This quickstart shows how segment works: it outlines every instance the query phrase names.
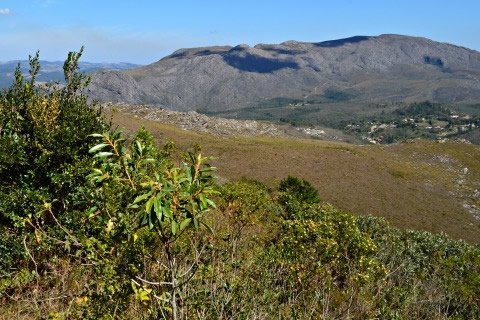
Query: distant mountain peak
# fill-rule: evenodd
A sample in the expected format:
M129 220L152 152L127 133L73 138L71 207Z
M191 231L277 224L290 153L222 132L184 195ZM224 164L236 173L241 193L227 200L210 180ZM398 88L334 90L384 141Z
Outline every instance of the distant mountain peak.
M57 82L64 83L63 61L49 61L41 60L40 62L41 68L37 80L42 83ZM5 88L11 85L13 81L13 73L18 64L20 63L22 73L28 74L29 66L28 60L13 60L15 61L0 62L0 88ZM140 67L140 65L136 64L122 62L120 63L100 63L79 61L79 66L81 72L90 73L101 70L112 70L121 71Z

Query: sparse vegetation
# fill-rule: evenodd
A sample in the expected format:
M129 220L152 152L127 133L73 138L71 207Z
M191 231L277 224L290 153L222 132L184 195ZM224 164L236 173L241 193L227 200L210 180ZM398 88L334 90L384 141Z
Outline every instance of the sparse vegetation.
M323 196L306 180L290 176L269 187L260 182L244 179L222 184L216 183L209 164L213 159L203 157L200 146L181 153L171 142L159 146L151 133L141 128L130 137L104 120L100 110L89 104L80 91L89 80L76 71L81 52L69 54L65 64L66 86L41 89L34 85L38 64L38 55L30 59L32 78L26 82L19 71L12 87L0 95L0 283L0 314L6 318L93 319L244 319L379 318L386 319L431 318L474 319L480 317L480 247L460 240L453 240L442 234L396 229L383 219L370 216L357 217L321 200ZM347 154L356 164L366 153L359 147L335 144L323 146L322 152ZM393 180L405 180L414 174L412 167L405 165L402 170L386 168ZM285 150L286 140L252 140L272 150ZM457 158L474 167L477 160L460 153ZM296 148L310 149L316 142L295 141ZM241 140L235 140L243 158L248 146ZM438 171L430 169L425 173L429 178ZM474 180L480 170L470 172ZM289 174L279 165L284 177ZM306 161L296 161L304 168Z

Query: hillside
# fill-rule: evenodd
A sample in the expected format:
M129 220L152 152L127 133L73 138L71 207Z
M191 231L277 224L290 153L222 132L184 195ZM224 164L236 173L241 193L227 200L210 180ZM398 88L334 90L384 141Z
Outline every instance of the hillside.
M362 36L316 43L289 41L278 44L259 44L253 47L246 45L181 49L155 63L126 71L102 71L95 73L92 85L88 88L88 94L93 98L100 101L153 104L180 111L199 110L209 113L218 113L230 117L278 119L282 116L288 118L299 117L315 122L321 121L325 114L341 116L370 109L376 104L405 103L429 100L443 103L468 104L480 101L480 52L423 38L395 35L375 36Z
M323 199L345 210L361 215L370 214L384 217L398 227L447 233L451 237L476 242L480 242L480 148L474 145L450 142L444 143L424 141L416 141L385 146L377 145L352 145L348 143L294 138L287 134L276 135L260 134L256 136L238 134L240 130L231 130L232 134L217 134L213 131L184 128L179 122L157 121L147 112L124 108L121 112L113 112L113 122L133 133L143 126L152 133L159 142L175 141L180 151L199 143L205 153L215 157L214 165L218 168L219 182L235 181L243 177L259 180L273 187L288 174L309 180L318 190Z

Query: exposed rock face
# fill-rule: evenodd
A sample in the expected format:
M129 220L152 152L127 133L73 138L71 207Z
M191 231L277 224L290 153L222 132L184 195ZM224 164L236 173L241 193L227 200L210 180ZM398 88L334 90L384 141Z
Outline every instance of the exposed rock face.
M423 38L394 35L382 35L374 37L359 36L350 38L316 43L289 41L277 45L261 44L251 47L247 45L182 49L150 65L126 71L112 71L95 73L88 94L99 101L155 104L182 111L201 109L211 111L223 111L255 106L266 100L281 97L300 99L316 96L339 94L342 99L352 99L366 103L409 102L429 100L440 102L480 102L480 52Z
M288 126L284 125L282 126L271 123L252 120L240 120L226 119L206 116L195 111L181 112L168 110L161 108L145 105L111 104L107 104L103 106L108 109L115 108L121 110L122 112L129 113L136 117L159 122L175 126L185 130L208 133L218 136L289 136L288 132L294 131ZM302 137L306 137L304 134Z
M227 119L215 117L210 117L195 111L179 112L148 105L130 105L123 103L107 103L102 106L108 110L117 109L132 116L175 126L184 130L207 133L217 136L281 136L288 137L309 138L313 135L308 135L289 125L279 125L264 121Z
M194 111L181 112L168 110L163 108L147 105L131 105L123 103L107 103L102 106L107 110L111 110L116 109L136 117L175 126L184 130L206 133L216 136L261 136L299 138L310 138L326 140L342 140L346 137L335 130L325 128L321 129L317 128L310 128L296 127L286 124L274 124L270 122L250 120L238 120L207 116Z

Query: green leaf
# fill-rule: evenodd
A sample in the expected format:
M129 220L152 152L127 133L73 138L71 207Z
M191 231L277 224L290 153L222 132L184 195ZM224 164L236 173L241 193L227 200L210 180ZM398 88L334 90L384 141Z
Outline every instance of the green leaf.
M133 203L134 204L138 203L148 198L151 194L151 192L149 192L147 193L136 197Z
M154 209L157 214L160 213L161 215L161 209L162 211L161 204L161 194L157 194L155 200L154 205Z
M154 226L152 220L152 216L149 212L146 216L147 216L148 224L150 230L154 228Z
M97 168L93 169L93 172L99 175L102 175L103 173L103 171L99 169L95 169Z
M200 194L199 199L202 205L202 208L206 208L207 206L207 204L205 194L201 193L203 194Z
M148 301L150 300L149 296L149 292L150 293L152 289L139 289L141 290L140 293L138 297L140 301Z
M137 140L138 141L135 141L137 148L138 153L141 155L143 150L141 143Z
M166 217L170 219L173 219L173 214L171 208L168 206L164 206L163 208L163 212Z
M215 202L207 198L206 201L211 207L216 208L216 206Z
M184 230L191 222L192 219L190 218L188 218L184 220L180 223L180 231Z
M138 292L138 290L137 286L134 281L131 281L131 286L135 294L139 293Z
M101 138L105 137L103 135L98 133L93 133L95 134L90 134L89 137Z
M175 220L172 220L171 225L171 230L173 235L176 235L177 229L178 229L178 225Z
M162 221L162 216L163 216L161 211L156 211L155 209L155 212L157 219L159 222L160 224Z
M89 150L89 153L93 153L100 150L105 147L109 145L108 144L102 143L100 144L99 144L93 147Z
M147 202L145 208L146 213L150 214L151 212L151 210L155 200L155 198L153 195Z
M101 152L99 153L98 153L94 156L95 158L98 157L107 157L113 155L113 153L111 152Z

